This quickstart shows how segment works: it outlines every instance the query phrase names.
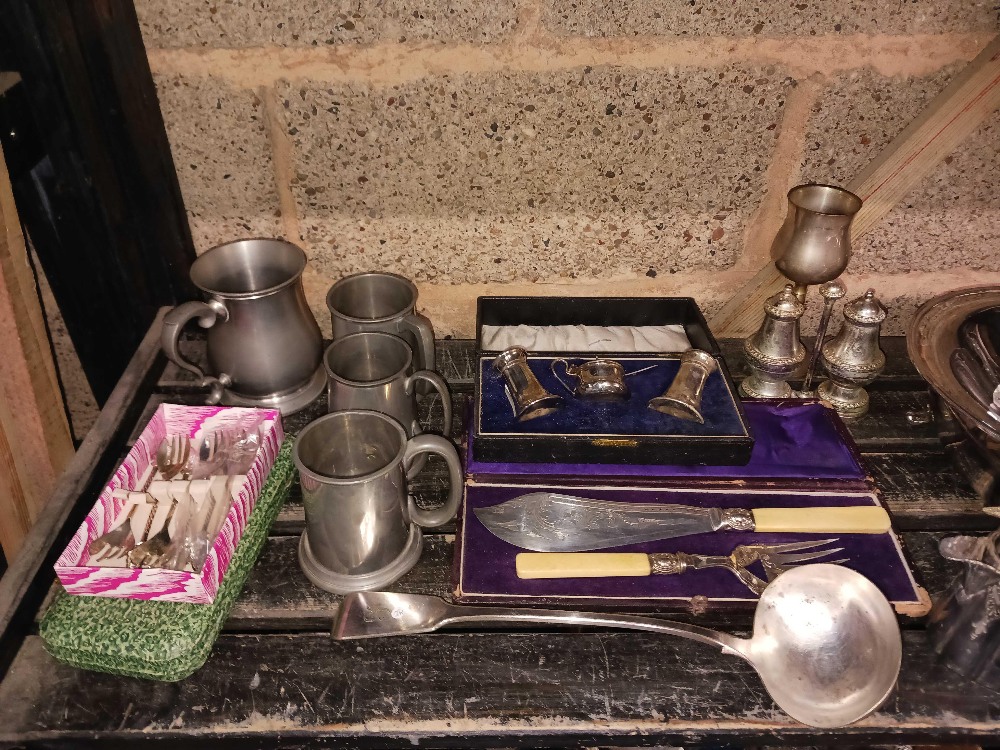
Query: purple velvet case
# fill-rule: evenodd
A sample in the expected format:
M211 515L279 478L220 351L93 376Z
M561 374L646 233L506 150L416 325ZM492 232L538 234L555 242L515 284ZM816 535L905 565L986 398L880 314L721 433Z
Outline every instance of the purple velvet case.
M754 608L757 598L727 570L691 571L675 576L623 577L563 580L523 580L516 577L514 562L519 549L497 538L481 524L471 510L493 505L529 492L547 490L622 502L672 503L705 507L801 507L881 504L877 492L862 466L856 446L835 411L817 402L746 401L746 415L758 439L747 466L661 466L486 463L475 458L475 436L467 448L467 484L462 513L458 523L453 575L455 599L461 602L662 611ZM903 615L924 615L929 607L927 595L914 579L895 533L878 535L839 534L837 546L845 549L834 558L848 557L847 565L870 578ZM683 552L705 554L729 554L735 546L754 542L773 543L823 538L813 535L722 532L689 536L618 548L608 551ZM759 564L752 569L763 577Z

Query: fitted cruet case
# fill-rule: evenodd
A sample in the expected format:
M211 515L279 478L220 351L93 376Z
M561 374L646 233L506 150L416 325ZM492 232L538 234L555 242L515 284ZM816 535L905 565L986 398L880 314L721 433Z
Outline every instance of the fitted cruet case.
M746 464L754 444L752 433L728 368L697 304L690 298L655 298L479 297L477 311L477 358L471 426L476 460L491 462L551 463L556 462L612 464L717 465ZM685 343L672 351L663 351L552 349L535 349L525 340L530 370L547 391L565 398L563 406L550 414L527 421L519 421L503 378L493 364L499 352L484 335L484 329L510 328L527 327L579 326L628 327L675 326ZM648 407L649 400L665 392L679 369L681 352L690 347L704 350L713 357L719 367L707 377L701 402L704 424L673 417ZM622 363L631 395L624 401L596 402L571 396L551 369L557 358L577 363L600 355Z

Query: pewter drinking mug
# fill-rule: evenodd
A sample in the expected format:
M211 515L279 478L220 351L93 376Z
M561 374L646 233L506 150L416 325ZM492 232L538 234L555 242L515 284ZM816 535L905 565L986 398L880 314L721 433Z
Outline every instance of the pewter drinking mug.
M388 414L403 425L409 437L419 434L423 431L417 417L416 386L419 381L426 382L440 394L443 414L443 435L450 436L452 417L452 402L446 382L436 373L428 370L418 370L410 375L413 353L406 341L396 336L380 332L367 332L349 335L332 343L323 354L327 377L328 412L355 409L368 409ZM411 468L410 476L422 468L424 462L418 459Z
M328 292L326 300L332 319L333 336L335 340L354 333L366 331L379 331L396 335L407 341L414 353L414 369L435 370L434 332L429 320L415 311L417 288L411 281L397 274L371 272L351 275L336 282Z
M326 380L322 362L322 336L305 299L301 277L307 261L304 251L292 244L278 239L247 239L216 246L195 259L190 271L192 282L208 296L207 301L184 302L164 317L160 344L169 360L198 376L201 385L210 388L206 403L279 408L284 415L302 408L322 393ZM208 373L179 353L179 338L183 326L194 318L207 332Z
M421 527L440 526L455 516L464 489L461 465L455 446L444 437L424 433L408 439L404 426L390 416L371 410L337 411L317 419L301 431L294 445L293 455L300 477L307 525L299 543L299 562L306 576L318 587L336 593L383 588L399 578L417 562L422 549ZM404 467L426 453L434 453L446 461L450 481L448 499L442 507L432 510L420 509L408 493Z

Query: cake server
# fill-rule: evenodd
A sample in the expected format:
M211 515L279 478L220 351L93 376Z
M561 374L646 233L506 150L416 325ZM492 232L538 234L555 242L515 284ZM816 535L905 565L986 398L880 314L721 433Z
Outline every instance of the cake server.
M541 552L575 552L607 548L696 534L729 530L738 531L814 533L851 533L880 534L892 529L886 510L878 506L768 508L743 509L735 508L710 508L665 504L643 504L596 500L550 492L534 492L496 505L474 509L474 514L485 527L501 539L518 547Z

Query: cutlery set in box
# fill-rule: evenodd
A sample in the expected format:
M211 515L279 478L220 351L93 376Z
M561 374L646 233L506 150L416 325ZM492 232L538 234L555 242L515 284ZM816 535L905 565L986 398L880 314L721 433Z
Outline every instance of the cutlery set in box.
M284 437L279 412L274 409L163 404L156 411L54 565L58 578L69 594L196 603L213 602Z

